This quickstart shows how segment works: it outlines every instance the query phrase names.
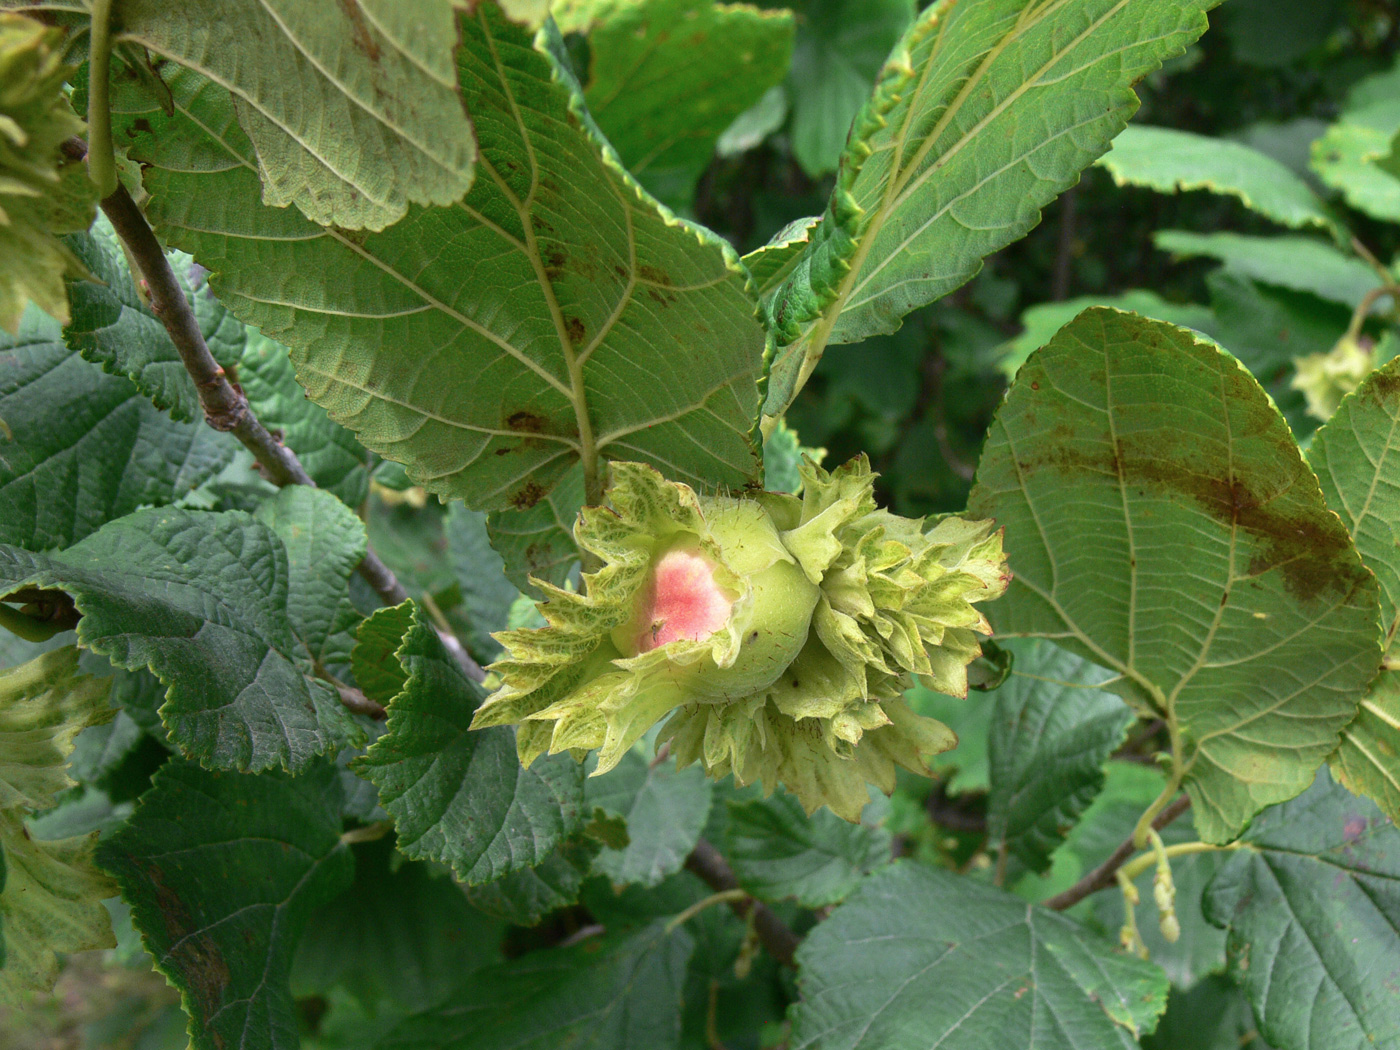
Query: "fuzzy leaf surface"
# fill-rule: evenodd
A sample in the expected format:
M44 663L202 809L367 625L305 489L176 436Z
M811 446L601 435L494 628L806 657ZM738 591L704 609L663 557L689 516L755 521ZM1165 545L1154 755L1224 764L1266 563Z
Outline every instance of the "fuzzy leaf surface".
M1011 676L997 691L989 743L990 787L988 818L989 844L1005 849L1021 865L1041 873L1050 866L1050 855L1103 786L1105 762L1122 741L1135 716L1117 696L1096 688L1111 675L1087 660L1042 640L1006 644L1016 657Z
M785 77L792 54L794 27L792 12L761 10L751 5L697 0L648 0L642 3L617 3L598 17L589 35L590 73L585 95L588 108L627 168L658 199L674 209L689 207L698 179L714 155L715 143L728 126Z
M1037 1050L1136 1049L1138 1034L1152 1029L1166 1002L1168 984L1159 967L1116 952L1110 943L1063 916L1031 905L999 889L943 871L902 860L870 876L828 919L818 925L798 949L802 999L793 1011L793 1048L829 1050L983 1050L988 1046L1028 1047Z
M712 784L697 765L678 771L673 762L661 762L653 766L637 751L628 751L618 766L603 777L590 777L586 783L585 800L590 811L596 808L625 819L630 842L624 849L604 848L593 862L593 872L607 876L615 886L637 883L650 888L680 870L705 827L712 801Z
M231 462L236 444L203 424L181 423L158 411L127 379L107 374L66 347L58 323L36 308L26 312L15 336L0 332L0 496L0 541L38 550L68 546L140 506L167 504L192 490Z
M845 149L832 201L806 252L810 266L799 266L776 296L775 315L797 320L801 332L783 331L790 348L776 360L766 411L775 416L785 407L808 339L818 355L827 343L846 343L897 330L904 315L954 290L977 274L983 257L1022 236L1039 221L1040 211L1107 148L1139 104L1131 85L1173 55L1180 53L1205 30L1210 0L1163 4L1147 0L985 0L976 4L939 2L923 10L890 57Z
M742 887L763 900L776 901L791 898L804 907L817 908L838 903L854 890L864 876L891 859L891 835L874 823L850 823L824 808L808 817L795 796L784 793L769 798L727 802L728 820L726 827L727 856Z
M180 990L194 1050L247 1046L292 1050L299 1045L297 1017L288 978L297 944L310 916L351 884L355 862L341 835L340 791L333 766L324 763L295 778L274 771L255 776L210 772L177 760L163 766L129 823L99 846L98 861L115 877L155 965Z
M350 431L331 420L323 408L307 398L298 383L286 348L250 328L246 334L246 343L238 363L239 380L253 412L266 427L279 434L283 443L296 452L306 470L319 487L326 489L353 508L363 503L368 493L367 452Z
M1374 799L1392 820L1400 820L1400 359L1394 359L1371 374L1356 392L1345 399L1332 419L1315 436L1308 457L1320 480L1324 497L1352 534L1363 560L1379 581L1385 667L1362 701L1355 720L1343 730L1340 746L1331 759L1331 770L1348 789Z
M1246 207L1280 224L1297 229L1315 226L1341 238L1342 228L1307 184L1280 161L1254 148L1231 140L1168 128L1134 124L1125 128L1099 162L1119 185L1143 186L1165 193L1198 190L1237 197Z
M0 545L0 594L28 586L61 588L71 594L81 614L79 643L131 671L151 668L170 689L160 715L175 744L209 766L254 771L277 765L296 771L306 768L315 756L354 740L359 732L329 686L313 677L310 656L297 637L287 607L293 582L285 544L272 529L244 512L204 513L170 509L142 510L108 524L73 547L50 557Z
M552 1050L566 1046L573 1050L678 1050L681 1031L681 993L694 943L684 928L668 932L666 920L659 920L632 934L531 953L505 964L476 972L459 990L434 1009L407 1019L375 1046L377 1050Z
M1231 975L1249 994L1263 1037L1272 1045L1303 1050L1393 1050L1400 1045L1400 831L1368 799L1358 799L1339 787L1324 770L1306 793L1263 814L1243 837L1247 846L1231 856L1206 890L1205 908L1212 921L1229 929L1227 944Z
M1259 810L1304 791L1348 722L1378 661L1377 591L1347 532L1326 504L1284 421L1257 383L1232 357L1187 330L1106 309L1092 309L1070 324L1023 366L991 429L969 506L973 515L1003 522L1015 581L992 615L1000 633L1046 638L1121 675L1111 687L1144 714L1165 718L1180 730L1180 768L1200 837L1219 844L1236 836Z
M294 204L314 222L350 229L380 230L402 218L411 203L449 205L462 198L472 183L475 152L472 131L455 75L455 17L451 0L358 0L349 4L304 4L294 0L197 0L174 7L157 0L129 0L122 5L118 36L198 71L231 93L241 127L254 148L264 203L275 208Z
M406 618L403 607L381 611L365 623L379 649L391 613L407 625L394 654L404 680L399 692L389 702L387 730L356 764L357 771L379 787L381 804L394 817L400 851L416 859L430 859L449 865L461 880L473 886L540 863L577 827L582 803L582 767L567 755L544 757L527 769L519 765L513 731L506 727L470 732L471 719L484 694L448 654L430 623L415 606Z
M752 431L764 337L738 258L720 238L670 218L619 168L588 119L571 76L549 51L550 30L535 40L484 3L462 19L457 73L471 98L482 151L481 178L457 206L413 210L383 233L346 233L258 203L255 156L224 92L187 70L170 77L176 113L168 118L154 100L128 91L117 100L132 155L144 162L152 219L165 237L214 271L213 284L235 314L290 347L297 374L312 398L371 449L404 464L416 483L482 511L533 508L577 463L595 471L608 459L645 461L697 486L745 485L759 468Z

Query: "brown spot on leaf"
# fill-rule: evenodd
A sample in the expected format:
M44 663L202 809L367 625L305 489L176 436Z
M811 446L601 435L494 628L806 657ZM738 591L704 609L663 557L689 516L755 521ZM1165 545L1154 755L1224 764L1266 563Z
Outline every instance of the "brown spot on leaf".
M506 425L508 429L518 432L534 434L541 433L545 426L545 419L536 413L524 410L520 410L513 413L506 418Z
M338 0L340 6L351 24L353 42L355 47L374 63L380 59L380 49L370 32L360 8L357 0Z
M565 331L570 341L576 346L584 341L586 334L586 329L584 323L579 318L571 316L565 316Z
M208 1027L207 1022L224 1006L224 994L230 983L230 972L219 945L207 930L196 931L194 921L186 905L165 883L163 870L156 863L142 862L140 868L145 881L154 888L157 907L164 922L166 939L170 945L163 960L170 971L181 975L197 1020L213 1041L215 1046L222 1048L226 1042L218 1032Z
M672 285L671 277L664 271L652 266L644 264L638 267L638 273L640 277L649 282L668 287Z
M536 482L531 480L509 498L511 505L517 509L524 510L535 506L545 495L544 489Z

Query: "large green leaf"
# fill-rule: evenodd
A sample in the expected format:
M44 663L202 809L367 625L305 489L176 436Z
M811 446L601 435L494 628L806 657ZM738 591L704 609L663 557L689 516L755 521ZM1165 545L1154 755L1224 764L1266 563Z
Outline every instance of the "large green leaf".
M95 280L75 280L68 286L73 315L63 332L68 345L113 374L127 377L159 407L182 421L203 419L196 388L161 320L156 316L146 295L138 289L122 244L104 215L89 232L68 236L67 243ZM202 334L224 367L236 363L242 347L242 329L207 292L199 296L190 280L190 259L173 251L167 257L179 283L196 309Z
M1115 952L1110 943L1065 917L1031 905L998 889L943 871L901 860L869 877L830 917L815 928L798 951L802 1000L794 1009L792 1048L831 1050L983 1050L990 1046L1061 1050L1121 1048L1135 1050L1139 1033L1151 1030L1165 1005L1168 983L1158 967Z
M285 610L292 632L315 666L339 668L350 665L355 627L362 618L350 599L348 584L357 564L364 558L367 546L364 526L354 512L330 493L304 486L287 486L260 507L255 516L279 536L286 552L289 572Z
M344 228L380 230L403 217L410 203L449 205L459 200L471 186L475 153L471 127L455 75L454 4L449 0L360 0L345 4L306 4L293 0L197 0L172 7L161 0L122 0L115 39L133 42L201 73L233 94L240 124L254 150L265 203L276 208L295 203L311 220ZM85 10L83 3L44 4Z
M657 198L673 208L688 208L698 179L713 157L716 141L729 125L785 77L792 54L794 23L790 11L763 11L747 4L716 3L711 0L636 0L614 4L599 13L588 35L590 76L585 95L588 108L630 172Z
M372 449L408 465L410 476L435 494L461 498L478 511L533 507L578 463L596 487L605 459L647 461L687 483L742 486L758 471L753 429L764 336L735 253L718 237L670 218L620 169L589 121L570 73L553 56L549 29L533 41L485 2L461 21L460 76L472 99L481 143L483 177L457 207L414 210L382 234L349 234L258 203L252 147L238 127L227 94L187 70L169 76L176 112L168 118L155 100L129 93L120 98L121 122L153 197L147 211L165 236L214 271L213 283L234 313L290 346L299 377L312 397Z
M1343 731L1341 745L1330 761L1332 770L1347 788L1373 798L1392 820L1400 820L1400 358L1372 373L1355 393L1345 398L1334 417L1315 435L1308 460L1318 474L1326 500L1350 531L1365 563L1380 582L1385 667L1359 708L1356 720Z
M582 470L571 470L537 505L527 509L493 513L488 516L487 527L491 544L504 560L507 579L523 592L542 597L529 581L531 576L563 587L579 563L579 552L573 538L573 527L585 499Z
M1195 303L1176 303L1165 300L1152 291L1133 289L1115 296L1086 296L1055 302L1040 303L1026 310L1019 319L1025 331L1006 344L1006 355L998 363L999 368L1010 380L1033 352L1049 341L1057 331L1087 309L1094 306L1110 307L1165 321L1210 335L1214 334L1214 318L1210 309Z
M403 684L389 703L387 730L356 764L358 772L379 786L381 803L394 818L400 849L409 856L447 863L463 881L475 885L539 863L570 835L579 821L582 799L582 767L567 755L549 756L524 769L518 763L513 730L505 727L472 732L468 727L484 693L446 652L435 630L415 605L382 610L366 621L363 636L381 646L384 632L398 629L401 639L394 655Z
M114 946L111 927L102 899L115 895L115 888L91 863L95 834L47 842L25 827L27 811L52 808L60 792L74 784L66 768L80 730L110 720L112 712L107 703L110 682L78 673L78 651L70 646L44 654L19 667L0 673L0 1007L15 1009L23 1005L25 992L49 990L60 968L56 954Z
M838 903L854 890L865 875L891 860L891 833L870 821L874 807L867 807L862 823L852 824L824 808L809 816L795 797L785 792L766 799L732 800L727 803L726 852L741 886L763 900L774 901L790 898L805 907L817 908Z
M26 311L16 336L0 334L0 483L0 540L37 550L68 546L140 506L172 503L230 463L237 444L202 424L181 423L158 411L128 380L107 374L66 348L57 322L36 308Z
M389 837L354 849L355 880L341 895L321 906L308 922L297 949L290 984L296 997L328 993L335 985L344 987L369 1010L394 1010L404 1013L424 1009L441 1000L467 973L500 960L499 943L505 930L470 906L457 884L421 863L404 863Z
M501 556L491 547L485 515L469 510L459 503L452 503L444 524L448 556L462 594L462 603L469 619L470 633L465 641L479 661L485 664L500 654L501 646L490 637L490 632L504 630L508 624L511 607L521 593L507 577Z
M376 1050L614 1050L678 1050L681 1031L681 993L694 943L684 929L671 930L663 919L637 932L529 954L497 967L477 971L451 996L435 1008L404 1021L376 1045Z
M988 746L991 784L987 822L990 848L1003 849L1021 865L1039 872L1050 866L1050 855L1104 784L1104 764L1123 739L1135 717L1119 698L1098 688L1110 675L1093 663L1042 640L1007 644L1015 659L1011 676L995 693L995 710Z
M1179 258L1208 257L1220 260L1229 269L1257 281L1315 295L1350 308L1355 307L1366 293L1380 283L1379 277L1366 263L1323 242L1296 236L1257 236L1223 232L1205 234L1163 229L1153 236L1157 247Z
M1162 127L1130 125L1114 140L1112 149L1097 162L1108 170L1118 185L1140 185L1165 193L1200 190L1237 197L1248 208L1280 224L1294 228L1319 227L1341 239L1343 229L1305 182L1278 160L1249 146L1217 137Z
M303 466L317 485L330 491L350 506L359 507L368 494L367 452L350 431L331 420L324 409L307 398L298 383L286 348L251 329L246 332L246 344L238 363L238 379L254 414L290 448L296 452Z
M0 594L26 587L58 587L70 592L81 614L79 642L128 670L151 668L170 688L160 715L173 740L190 755L213 767L259 770L279 764L294 771L305 768L315 757L360 735L329 685L312 677L313 660L298 637L287 606L291 589L306 590L307 580L292 580L287 552L276 532L244 512L212 513L153 508L113 521L71 548L50 557L0 545Z
M1015 581L992 615L999 632L1047 638L1118 673L1112 688L1144 712L1168 721L1198 831L1206 841L1225 842L1239 834L1258 810L1304 791L1350 718L1378 660L1376 585L1339 520L1329 510L1283 419L1251 376L1219 348L1186 330L1110 310L1092 309L1070 324L1023 366L992 427L970 503L972 514L1001 521Z
M1251 998L1263 1037L1271 1044L1293 1050L1393 1050L1400 1045L1400 987L1395 980L1400 951L1400 831L1368 800L1355 798L1334 784L1325 770L1303 796L1264 813L1246 833L1243 847L1224 865L1207 890L1205 902L1209 918L1228 929L1230 972Z
M597 809L625 819L630 842L623 849L604 848L593 863L593 872L607 876L615 886L637 883L650 888L681 869L704 829L712 801L712 785L697 766L678 771L673 762L663 761L651 765L637 750L632 750L607 776L588 779L584 797L589 810Z
M549 913L577 902L584 881L590 871L592 861L598 850L598 843L579 835L565 842L536 866L512 872L494 881L468 888L468 899L477 909L517 926L535 926Z
M807 0L802 6L788 87L792 100L791 138L794 156L806 172L815 178L834 170L853 120L868 96L872 82L893 45L909 25L916 9L913 0Z
M1400 222L1400 182L1381 165L1390 152L1393 138L1400 130L1400 98L1392 97L1345 111L1341 119L1312 145L1312 167L1322 181L1342 193L1348 204L1376 218L1389 222Z
M176 760L161 768L130 822L98 847L98 862L114 875L155 965L180 990L193 1050L219 1050L238 1046L291 1050L299 1045L297 1017L289 983L294 951L310 916L351 884L354 865L349 848L341 842L340 790L333 765L322 763L297 778L274 772L255 776L210 772Z
M1080 171L1105 151L1138 105L1131 84L1183 49L1206 29L1205 12L1216 0L1185 0L1167 5L1150 0L986 0L969 4L944 1L925 9L893 53L847 147L833 200L807 249L811 272L800 265L777 295L773 313L800 324L800 333L784 327L782 337L791 344L776 361L766 412L776 416L785 408L792 386L789 376L821 353L827 342L851 342L898 328L904 315L962 285L978 271L983 257L1022 236L1039 221L1040 209L1077 179Z

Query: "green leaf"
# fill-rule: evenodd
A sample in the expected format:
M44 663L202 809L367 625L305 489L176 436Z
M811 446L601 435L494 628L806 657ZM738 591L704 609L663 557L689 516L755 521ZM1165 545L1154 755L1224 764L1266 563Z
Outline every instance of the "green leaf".
M64 95L64 83L73 70L62 61L63 31L17 14L0 13L0 154L0 296L0 328L15 333L30 301L60 321L68 320L69 308L64 278L82 275L82 266L54 234L74 232L92 223L96 193L82 162L64 161L59 149L63 141L84 131Z
M1309 452L1309 462L1317 473L1327 502L1351 532L1363 560L1379 581L1385 668L1361 703L1355 720L1343 732L1340 746L1331 759L1331 770L1348 789L1374 799L1392 820L1400 820L1400 359L1395 359L1372 373L1355 393L1345 398L1334 417L1317 433Z
M363 524L347 506L330 493L303 486L287 486L260 507L255 517L279 536L286 551L289 574L285 611L291 630L315 666L342 667L350 664L355 627L362 618L349 597L349 579L366 553L367 543Z
M976 275L983 257L1026 234L1039 220L1041 208L1078 179L1079 172L1106 150L1139 104L1130 85L1185 48L1206 29L1205 12L1216 0L1163 4L1148 0L987 0L975 4L942 2L926 8L893 52L845 150L832 201L806 252L811 266L798 266L775 298L773 317L798 322L779 327L788 348L776 361L765 413L779 416L792 396L795 357L809 369L829 342L846 343L897 330L905 314L945 295Z
M180 991L194 1050L244 1046L291 1050L298 1046L298 1023L289 981L294 952L310 917L351 884L354 865L349 849L341 842L340 791L333 766L323 762L297 778L274 772L255 776L207 771L176 760L163 766L129 823L98 846L98 862L115 877L155 965Z
M180 423L161 413L126 379L106 374L65 347L58 323L37 309L26 311L15 337L0 333L0 540L32 549L64 547L83 539L107 522L134 511L139 506L168 504L191 491L231 462L237 444L203 424Z
M81 783L91 783L101 780L117 768L139 745L145 738L144 729L124 710L120 710L111 722L86 728L76 739L69 767L74 780Z
M85 728L110 722L114 712L106 703L111 685L109 680L78 673L78 649L68 646L41 655L22 665L0 673L0 810L24 809L33 811L47 809L56 804L58 794L75 783L66 769L78 735Z
M928 1050L981 1050L993 1046L1062 1050L1117 1047L1136 1050L1138 1034L1151 1029L1165 1005L1168 983L1158 967L1115 952L1109 943L1065 917L1034 906L993 887L944 871L902 860L869 876L842 906L810 933L798 951L802 999L793 1012L792 1047L828 1050Z
M1400 1046L1400 994L1392 975L1400 947L1400 832L1369 800L1357 799L1333 783L1325 770L1305 794L1262 815L1244 836L1245 847L1232 856L1209 886L1204 900L1208 917L1229 929L1228 946L1231 976L1247 990L1265 1040L1290 1050L1376 1050Z
M1185 992L1174 987L1167 1008L1156 1031L1143 1041L1144 1050L1240 1050L1243 1046L1255 1050L1266 1050L1259 1037L1248 1001L1237 986L1223 977L1216 976L1206 979Z
M93 865L92 853L97 833L58 840L42 840L27 830L19 810L0 811L0 858L3 862L3 883L0 892L0 1008L15 1010L28 1006L26 993L51 989L61 967L56 954L115 947L110 918L101 900L115 895L116 886Z
M765 336L736 256L721 238L670 218L619 168L586 116L572 78L547 49L554 36L545 29L536 50L529 34L503 21L491 3L462 18L459 69L481 137L483 177L457 207L417 210L382 234L349 234L258 203L252 148L237 127L228 97L192 73L176 70L169 78L176 113L168 118L154 100L121 96L121 127L145 168L151 216L165 237L214 271L213 284L234 313L290 347L299 378L312 397L371 449L407 465L411 477L430 491L485 511L535 507L576 464L596 483L605 459L646 461L698 487L743 486L758 470L752 430Z
M1104 787L1052 858L1052 867L1046 877L1027 877L1016 884L1015 892L1028 899L1041 900L1063 891L1103 863L1133 832L1141 813L1162 791L1166 779L1157 768L1121 761L1108 762ZM1223 971L1225 964L1225 934L1205 919L1201 906L1202 891L1223 862L1226 854L1210 852L1172 858L1173 879L1177 889L1176 910L1181 933L1177 941L1169 942L1162 936L1153 903L1153 870L1144 871L1136 881L1142 903L1137 910L1138 929L1152 961L1163 969L1175 988L1190 988L1209 974ZM1115 941L1124 918L1122 895L1111 890L1094 895L1070 912ZM1188 821L1180 820L1161 830L1162 838L1169 846L1197 839Z
M905 695L916 714L937 719L954 731L958 738L957 747L930 758L930 767L944 777L945 789L949 795L988 791L989 774L988 746L994 701L980 692L972 691L965 697L956 697L934 692L917 683Z
M681 993L694 943L684 929L670 930L665 920L659 920L627 936L586 940L573 946L530 953L501 966L477 971L458 991L434 1009L406 1020L375 1046L378 1050L551 1050L567 1046L571 1050L678 1050L681 1027Z
M1083 313L1023 366L991 429L969 512L1004 523L1014 583L992 614L999 633L1044 637L1119 674L1112 688L1145 714L1168 720L1178 749L1175 770L1190 793L1200 837L1219 844L1237 836L1260 809L1304 791L1348 720L1377 662L1377 592L1346 531L1326 504L1283 419L1253 378L1233 358L1186 330L1103 308Z
M298 455L304 467L317 485L329 491L353 508L363 503L368 493L367 452L350 431L331 420L324 409L308 399L298 383L286 348L250 328L246 334L246 345L238 362L238 378L252 411L267 428L280 435L281 440Z
M484 664L500 655L501 647L489 634L507 628L511 606L520 596L520 592L506 576L502 557L491 547L486 516L453 502L448 511L445 527L449 558L460 589L470 629L466 641L475 657Z
M1007 353L998 363L998 367L1010 380L1034 351L1047 343L1057 331L1087 309L1096 306L1110 307L1164 321L1210 335L1214 334L1215 324L1211 309L1192 303L1176 303L1165 300L1151 291L1135 289L1113 296L1089 296L1038 304L1026 310L1019 319L1024 331L1005 345Z
M473 732L468 727L484 693L446 652L435 630L415 605L395 655L404 676L403 688L389 703L387 730L356 763L356 771L379 787L381 804L394 817L400 850L411 858L436 860L450 866L461 880L473 886L542 862L575 828L581 815L582 767L567 755L542 758L527 770L518 764L513 730L504 727ZM375 628L375 648L390 616L381 612L366 623ZM402 606L392 614L402 622Z
M80 730L110 720L109 681L78 673L78 649L70 646L43 654L21 666L0 673L0 1008L19 1009L25 992L50 990L60 968L56 954L108 947L115 943L102 899L114 895L115 887L92 866L90 855L96 835L47 842L25 828L26 811L48 809L73 782L66 768Z
M1131 124L1115 139L1111 150L1098 161L1119 185L1141 185L1165 193L1198 190L1237 197L1246 207L1280 224L1297 229L1310 226L1321 227L1341 241L1344 230L1306 183L1278 160L1242 143L1170 128Z
M1221 268L1206 276L1215 320L1211 334L1249 369L1271 395L1300 439L1316 427L1316 419L1307 412L1306 401L1301 392L1290 386L1296 371L1295 358L1331 351L1348 324L1349 311L1341 305L1319 299L1314 295L1259 283L1227 268Z
M458 201L471 187L475 154L472 131L455 78L453 4L448 0L362 0L350 5L306 5L294 2L193 2L173 9L159 0L124 1L114 39L133 42L201 73L231 91L240 124L255 151L265 204L276 208L294 204L313 221L343 228L380 230L402 218L410 203L448 205Z
M664 761L651 765L637 750L631 750L606 777L592 777L586 782L585 799L588 809L599 809L625 819L630 842L624 849L604 848L594 861L593 872L608 877L615 886L637 883L650 888L681 869L704 829L712 801L712 785L698 765L677 771L673 762Z
M597 18L588 36L590 71L585 97L588 108L629 171L664 204L682 210L690 205L697 181L713 157L716 141L729 125L785 77L792 56L794 25L791 11L763 11L747 4L718 4L708 0L645 0L639 3L614 4Z
M1099 688L1110 675L1091 662L1042 640L1006 644L1015 657L1011 676L995 693L995 712L988 744L991 786L987 819L990 849L1004 849L1021 865L1041 873L1049 867L1051 853L1104 785L1104 763L1123 740L1135 717L1119 698Z
M887 55L911 21L916 7L912 0L811 0L803 5L788 84L792 99L791 139L794 156L809 176L818 177L835 169L852 123L870 91L870 86Z
M488 514L487 529L491 544L504 560L506 578L523 593L542 599L543 594L528 581L532 577L564 587L579 563L579 552L573 538L573 526L585 501L582 470L571 470L536 506L523 510Z
M69 346L114 375L125 376L157 406L180 420L203 421L203 414L195 386L161 320L156 316L147 297L139 291L122 244L104 214L90 231L66 238L69 247L96 280L75 280L69 286L73 317L62 332ZM182 253L170 252L167 258L188 299L196 306L201 332L224 367L235 363L242 348L242 327L206 292L201 297L191 285L191 260Z
M1389 98L1344 111L1342 120L1332 126L1312 145L1312 168L1324 183L1341 192L1349 205L1375 218L1389 222L1400 222L1400 183L1381 164L1391 152L1393 139L1400 130L1400 99Z
M355 882L311 915L297 949L291 973L291 989L298 998L344 986L367 1010L407 1013L427 1008L445 997L466 973L499 961L503 927L472 909L456 883L419 863L401 863L390 838L354 848Z
M471 903L483 912L519 926L535 926L549 913L577 902L584 879L588 876L592 862L598 851L598 843L576 836L563 844L536 866L510 873L492 882L468 888L467 895Z
M68 590L83 615L79 625L79 643L131 671L150 667L170 688L160 715L173 740L189 754L214 767L260 770L279 764L296 772L307 767L315 756L351 741L360 733L329 686L311 677L312 662L295 634L286 606L294 583L299 591L307 581L291 579L287 552L277 533L244 512L210 513L167 509L140 511L110 523L68 550L48 557L0 545L0 594L31 586Z
M766 799L728 802L727 856L742 887L763 900L774 901L791 898L804 907L817 908L838 903L855 889L862 877L891 860L891 835L874 821L869 806L860 824L853 824L822 808L809 818L796 798L784 792Z
M1163 230L1153 236L1158 248L1179 258L1208 257L1220 260L1228 269L1263 283L1308 293L1350 308L1356 306L1365 294L1380 283L1377 275L1367 264L1322 242L1295 236L1255 236L1231 233L1199 234L1185 231Z

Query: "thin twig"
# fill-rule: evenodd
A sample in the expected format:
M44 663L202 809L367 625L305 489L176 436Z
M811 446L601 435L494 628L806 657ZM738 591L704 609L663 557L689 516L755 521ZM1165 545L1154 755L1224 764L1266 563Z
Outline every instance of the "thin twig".
M193 310L180 286L149 223L126 189L119 184L115 192L101 201L101 207L125 245L146 286L153 311L162 322L194 383L209 426L234 435L252 454L269 479L279 486L291 484L315 486L294 452L269 432L255 416L242 392L234 387L206 345ZM395 575L372 550L368 550L356 570L387 605L399 605L410 597ZM451 632L443 633L443 642L471 680L481 682L486 675ZM78 160L87 152L82 140L69 140L63 151Z
M1042 902L1043 906L1055 910L1066 910L1088 896L1115 883L1117 872L1137 850L1133 836L1129 836L1104 863L1082 878L1072 887ZM1189 796L1183 794L1166 806L1151 822L1152 828L1159 831L1180 816L1190 805Z
M785 966L795 968L794 954L801 940L766 905L748 897L729 901L730 908L741 918L747 918L751 910L754 930L762 946L776 961ZM702 838L685 862L685 867L699 877L718 893L739 889L738 881L729 865L714 846Z

